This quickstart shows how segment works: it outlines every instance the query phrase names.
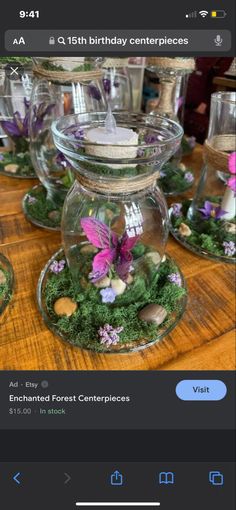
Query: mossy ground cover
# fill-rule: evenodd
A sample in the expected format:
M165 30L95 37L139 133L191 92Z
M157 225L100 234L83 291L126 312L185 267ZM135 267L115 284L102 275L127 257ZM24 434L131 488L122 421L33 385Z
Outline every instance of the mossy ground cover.
M181 237L178 231L181 223L188 225L192 233L189 237L184 237L184 242L190 245L207 251L211 254L218 256L226 256L223 244L225 242L235 242L235 234L226 231L225 226L225 221L221 220L216 220L213 218L207 219L203 219L201 213L195 215L194 220L189 220L187 217L188 210L191 204L191 200L186 200L182 202L181 216L177 217L172 214L171 219L172 225L177 236ZM206 199L217 205L221 202L217 197L207 197ZM236 219L232 219L229 223L235 223ZM234 258L229 256L230 259Z
M0 154L0 172L10 176L16 176L26 177L26 178L30 177L36 178L36 176L31 160L29 152L21 153L5 152ZM13 173L7 170L7 165L13 165L11 164L17 165L17 169L15 173Z
M174 165L173 163L168 163L163 166L161 172L161 176L158 182L164 193L169 194L167 193L173 194L172 193L176 194L184 192L191 188L194 182L194 178L193 174L190 169L182 170ZM190 173L192 176L192 182L189 182L186 178L186 174L188 177Z
M52 228L60 228L61 221L62 207L56 207L54 203L47 198L47 192L43 186L38 186L28 191L28 192L24 199L24 208L27 215L33 222L35 221L47 227ZM49 218L49 214L53 212L56 211L54 217Z
M0 313L3 306L10 300L12 292L11 287L11 280L10 273L6 270L7 269L0 264L0 272L4 274L6 278L6 280L4 283L0 283Z
M100 290L89 282L88 275L91 270L93 256L86 253L86 257L81 254L78 258L79 264L77 272L76 284L67 266L58 274L54 274L48 271L42 298L44 310L51 325L63 338L80 348L91 349L97 352L109 351L110 350L99 342L98 330L106 324L111 324L114 328L123 326L123 330L120 334L120 340L115 350L132 349L139 345L151 342L156 340L160 331L172 324L183 308L183 299L186 294L186 289L170 282L167 278L169 274L179 272L178 268L172 260L168 259L162 263L157 271L155 266L148 257L148 280L146 269L139 268L133 281L123 294L117 297L114 303L104 304L101 300ZM161 305L167 310L168 314L164 322L158 328L157 324L140 321L137 313L149 303L155 303ZM76 311L69 317L56 315L54 311L54 302L61 297L69 297L79 305ZM139 243L132 252L135 260L145 253L145 247Z

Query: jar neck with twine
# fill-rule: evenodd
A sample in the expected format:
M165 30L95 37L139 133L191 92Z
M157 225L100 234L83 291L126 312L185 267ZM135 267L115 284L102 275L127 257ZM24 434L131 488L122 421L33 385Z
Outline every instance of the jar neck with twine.
M45 69L39 62L38 64L34 63L33 72L36 77L48 80L54 82L58 82L62 84L73 83L77 83L90 82L94 80L101 79L104 73L101 69L93 69L88 71L84 70L78 71L61 70ZM56 61L56 59L50 59L50 64L54 64ZM63 61L62 57L59 61Z
M234 152L236 149L236 136L233 134L229 134L227 135L215 135L210 139L206 139L204 144L203 151L203 158L205 163L210 166L217 171L220 170L231 175L229 171L228 161L230 152Z

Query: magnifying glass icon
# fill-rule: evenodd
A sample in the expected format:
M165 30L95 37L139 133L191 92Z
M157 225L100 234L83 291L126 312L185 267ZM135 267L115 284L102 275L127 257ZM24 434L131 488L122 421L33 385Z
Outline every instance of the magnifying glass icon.
M58 36L58 43L60 44L64 44L65 45L66 44L65 39L65 38L60 36L59 38Z

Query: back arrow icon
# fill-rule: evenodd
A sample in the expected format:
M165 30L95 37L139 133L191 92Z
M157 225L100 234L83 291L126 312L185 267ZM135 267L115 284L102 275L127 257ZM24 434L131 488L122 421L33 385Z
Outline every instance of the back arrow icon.
M20 479L19 481L19 476L22 474L19 472L13 476L13 479L19 486L21 483Z
M65 479L64 485L65 484L66 484L71 480L71 476L67 473L64 473Z

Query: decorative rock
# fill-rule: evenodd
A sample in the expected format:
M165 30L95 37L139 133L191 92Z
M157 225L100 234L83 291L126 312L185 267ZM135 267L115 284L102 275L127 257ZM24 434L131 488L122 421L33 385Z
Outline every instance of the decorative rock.
M19 165L15 164L11 163L13 164L8 164L4 167L5 171L10 173L14 174L18 171L19 167Z
M181 223L179 229L178 229L180 234L183 236L188 237L192 234L192 232L188 225L184 224L186 223Z
M129 272L128 278L126 280L126 284L131 285L129 284L133 284L132 283L134 279L134 278Z
M60 297L54 304L54 310L57 315L61 316L65 316L70 317L77 309L77 305L71 298L67 297Z
M111 280L111 286L112 288L115 292L117 296L122 295L124 292L126 288L126 284L123 280L119 279L115 279Z
M97 248L92 245L88 244L86 245L85 245L81 248L80 252L83 254L88 254L97 253Z
M98 288L106 288L110 286L111 281L109 277L106 276L96 282L94 285Z
M164 254L161 260L161 263L164 263L165 262L167 258L165 254Z
M48 218L53 221L59 221L60 219L60 212L58 210L54 210L48 213Z
M7 278L4 272L0 269L0 285L4 285L7 281Z
M148 252L146 256L150 258L155 265L159 265L161 261L161 258L159 253L157 252Z
M234 223L226 222L224 228L225 226L225 230L229 233L235 234L236 232L236 224Z
M167 315L167 311L162 306L155 304L150 304L146 306L138 313L138 315L139 319L143 321L154 323L159 326L165 319Z
M186 166L182 163L179 164L179 169L183 171L186 171Z

